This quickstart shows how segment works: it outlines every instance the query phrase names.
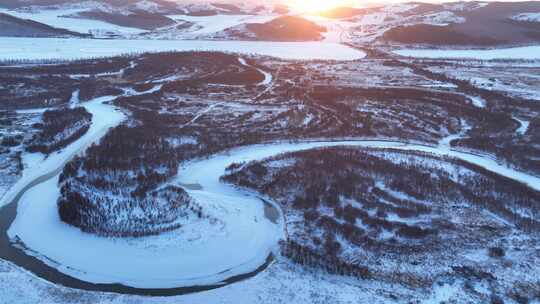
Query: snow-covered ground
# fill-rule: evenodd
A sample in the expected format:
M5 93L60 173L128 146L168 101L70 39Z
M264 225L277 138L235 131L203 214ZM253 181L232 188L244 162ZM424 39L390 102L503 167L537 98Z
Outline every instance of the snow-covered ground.
M256 197L239 195L237 191L219 183L219 177L223 174L228 163L221 162L219 168L203 161L205 180L200 182L203 190L197 191L188 190L189 194L203 207L205 213L220 220L213 222L203 220L193 220L184 224L180 229L159 235L139 238L112 238L100 237L82 232L78 229L61 222L58 214L56 202L59 196L58 175L28 190L20 200L16 218L8 232L11 239L17 237L40 259L63 272L86 281L101 283L122 283L129 286L148 288L161 288L217 284L232 276L250 272L262 265L283 235L282 223L277 225L265 218L263 202ZM187 167L182 170L182 176L198 176L201 172L195 162L193 167ZM95 121L100 121L103 114L94 116ZM185 183L180 176L179 183Z
M216 289L185 295L169 297L152 297L81 291L58 286L37 278L15 266L0 261L0 304L7 304L21 303L21 298L24 304L55 304L78 303L109 304L131 304L135 303L156 304L171 304L216 303L224 304L255 303L261 304L288 303L292 304L313 303L353 304L358 303L385 304L391 303L381 290L390 286L371 283L367 281L357 281L345 279L324 273L314 273L303 269L299 266L292 265L286 261L280 261L269 266L267 270L250 279ZM405 292L404 288L397 286L391 286L395 291Z
M511 17L512 20L530 22L540 22L540 13L538 12L534 13L522 13Z
M191 196L203 207L204 212L219 220L215 221L193 218L186 222L180 229L157 236L134 238L108 238L82 232L77 228L61 222L58 214L56 202L60 194L57 186L58 176L32 188L20 200L16 218L9 230L8 235L12 238L17 237L34 252L38 253L40 259L63 272L86 281L98 283L120 283L130 286L144 288L170 288L174 287L218 284L230 277L253 271L263 264L280 237L284 236L280 225L276 225L265 218L263 202L254 197L231 196L216 191L205 184L201 185L208 191L189 191ZM184 174L192 174L189 169Z
M465 17L458 16L453 10L449 9L441 11L409 12L418 6L418 3L398 3L400 4L387 5L383 6L378 9L374 9L366 13L351 18L347 20L352 22L350 27L347 31L347 39L355 43L364 44L369 44L382 37L385 32L392 28L399 26L406 26L418 24L428 24L442 26L454 23L462 23L466 21ZM342 25L347 23L343 21Z
M486 106L486 102L482 97L478 96L468 96L471 101L473 105L479 108L485 108Z
M64 163L70 160L72 156L76 154L105 134L109 128L118 125L124 118L124 114L116 110L111 106L103 103L112 99L115 97L109 96L97 98L84 104L87 111L93 115L92 124L89 130L79 139L65 148L52 154L45 158L43 154L39 153L24 153L22 157L25 168L20 179L4 195L0 201L0 207L12 201L20 191L24 189L28 184L42 176L49 174L60 169ZM47 109L36 109L39 111L43 111Z
M225 223L217 229L211 225L201 225L197 222L188 224L180 230L156 236L133 239L105 238L83 233L61 222L58 216L56 201L59 195L56 177L31 189L21 198L16 219L8 232L11 238L17 237L34 253L39 253L39 258L62 271L78 278L97 283L107 283L120 282L130 286L143 287L174 287L217 283L230 276L252 271L262 264L282 236L280 225L274 225L264 217L263 205L258 198L246 192L220 182L219 178L230 164L236 162L247 162L272 156L282 153L320 147L340 145L420 151L458 158L502 175L524 183L540 191L540 178L517 171L498 163L493 159L452 150L447 147L434 147L396 142L374 141L344 141L264 144L238 148L206 159L192 161L185 164L175 182L181 185L197 185L197 190L188 190L189 194L203 206L205 210ZM143 278L139 273L146 273Z
M454 58L477 59L483 60L502 59L540 59L540 46L528 46L526 47L521 47L498 49L474 50L455 50L433 49L405 49L392 51L396 54L407 57L426 58Z
M350 42L349 34L353 27L358 26L357 23L345 20L337 20L335 19L312 15L304 15L302 17L315 23L326 28L326 32L322 33L325 42L335 42L333 43Z
M69 18L64 16L76 14L89 9L76 8L58 9L44 9L33 11L29 11L11 10L0 8L0 12L24 19L28 19L49 25L53 27L66 29L72 31L85 34L97 31L106 31L125 34L137 34L145 32L145 30L134 28L115 25L107 22L97 20L77 18Z
M173 15L170 15L169 18L180 21L186 21L194 23L197 27L197 29L188 33L193 36L217 33L231 27L237 26L246 23L264 23L270 21L276 17L275 15L226 15L204 16Z
M181 183L186 184L200 184L211 185L213 189L218 189L226 192L232 190L223 188L218 179L207 172L220 171L233 162L245 162L262 159L284 153L309 149L313 148L337 146L341 145L374 148L390 148L408 151L418 151L432 153L436 155L453 157L474 164L501 175L526 184L535 190L540 190L540 178L514 169L499 163L495 160L489 157L469 153L451 149L450 147L444 146L435 147L417 144L413 144L391 141L369 140L347 140L345 141L320 141L297 143L287 143L265 144L242 147L216 155L209 159L190 163L189 168L191 174L184 174L186 169L180 170L182 172Z
M304 60L320 59L325 60L352 60L364 58L366 53L337 43L317 42L271 42L249 41L207 41L185 40L155 40L144 42L140 40L108 40L86 39L38 38L2 38L2 44L0 44L0 60L9 60L74 59L105 57L134 53L169 51L216 51L264 55L285 59Z
M258 85L268 86L272 83L273 79L273 78L272 74L259 68L255 68L257 71L261 73L264 77L264 78ZM247 63L246 60L240 57L238 59L240 63L241 64L245 66L252 67L252 66Z
M461 131L458 133L450 134L447 136L442 138L439 142L439 147L446 150L451 149L451 142L458 139L463 138L467 132L471 129L471 126L467 124L465 120L461 119L460 118Z
M517 117L513 117L515 120L519 122L520 126L517 130L516 128L516 133L519 135L524 135L526 134L530 124L530 121L524 120Z

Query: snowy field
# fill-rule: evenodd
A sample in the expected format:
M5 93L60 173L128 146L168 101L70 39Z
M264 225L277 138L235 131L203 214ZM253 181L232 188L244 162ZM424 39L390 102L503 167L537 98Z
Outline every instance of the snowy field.
M4 198L2 204L8 203L22 191L27 190L19 201L17 215L8 232L11 239L18 237L31 250L27 252L62 272L86 281L98 283L122 283L128 286L144 288L170 288L174 287L218 284L231 277L254 271L266 262L268 256L283 236L283 222L275 224L265 217L263 202L254 196L229 196L221 189L213 189L214 184L220 185L219 178L226 168L208 174L210 183L201 185L205 191L187 191L212 219L193 219L186 221L180 229L155 236L136 238L107 238L81 232L78 228L67 225L60 220L56 203L60 194L58 186L58 168L74 154L80 151L91 142L98 140L110 127L119 123L125 117L111 106L101 103L113 98L106 97L97 99L84 105L93 116L91 129L79 140L43 161L38 155L25 156L30 164L19 181ZM185 168L184 175L195 175L190 169Z
M168 15L169 18L179 21L187 21L193 23L200 28L194 31L189 32L190 35L195 35L210 34L220 32L228 28L240 25L246 23L265 23L277 17L276 15L225 15L203 16L174 15L173 15Z
M303 15L302 17L317 24L326 28L326 32L322 33L325 42L333 42L338 43L345 42L349 42L349 33L353 27L358 26L358 24L354 22L348 21L338 20L331 18L326 18L321 16L309 15Z
M125 117L122 113L116 110L111 106L103 103L115 98L111 96L104 96L106 97L97 98L84 104L87 111L93 115L92 124L89 130L79 139L65 148L50 155L46 159L42 153L24 153L22 157L25 168L21 177L0 200L0 206L10 203L17 195L21 191L34 181L53 172L62 168L63 164L71 159L77 153L106 134L109 129L119 124ZM47 109L37 109L33 111L41 112Z
M270 42L248 41L206 41L184 40L154 40L150 41L132 40L69 39L55 38L2 38L2 44L0 44L0 60L23 60L62 59L67 60L116 56L121 54L168 51L218 51L235 53L265 55L284 59L299 60L354 60L363 58L367 55L361 51L337 43L315 42Z
M514 170L490 158L452 150L448 147L435 147L397 142L372 140L352 141L332 141L265 144L242 147L204 159L188 162L182 168L175 182L181 185L196 185L196 190L188 190L189 194L202 205L204 210L222 221L223 225L202 225L198 222L190 223L178 230L156 236L133 239L104 238L82 232L61 222L57 213L56 200L59 195L56 177L29 190L21 199L15 220L9 230L10 239L17 237L28 247L29 251L45 262L63 272L84 280L96 283L107 283L120 282L130 286L147 288L189 286L204 284L213 284L233 275L249 272L264 263L265 258L275 247L282 236L283 223L276 225L265 219L262 202L249 192L221 183L219 178L231 163L257 160L283 153L307 149L340 145L379 148L391 148L403 150L428 152L437 155L454 157L480 166L488 170L524 183L540 191L540 178ZM145 277L140 277L140 273L145 273Z
M484 60L503 59L540 59L540 46L528 46L526 47L522 47L498 49L478 50L453 50L431 49L406 49L393 51L393 53L403 56L421 58L453 58L476 59Z
M4 13L23 19L28 19L42 23L53 27L65 29L75 32L86 34L98 30L115 32L125 34L137 34L145 32L145 30L134 28L115 25L107 22L97 20L78 18L69 18L64 16L76 14L88 10L78 8L42 10L36 11L21 11L4 9L0 8L0 13Z
M517 15L516 15L511 18L512 20L530 22L540 22L540 13L522 13Z
M182 304L213 303L228 304L251 303L269 304L280 303L300 304L309 303L325 304L329 303L338 304L355 304L360 303L383 304L394 303L386 298L380 290L390 286L364 281L355 281L322 273L313 273L305 270L284 260L272 264L265 271L250 279L216 289L185 295L169 297L159 297L137 296L97 292L90 292L66 288L40 279L10 264L0 261L0 304L22 303L27 304L55 304L78 303L107 304ZM403 292L407 291L397 285L390 288Z
M143 288L168 288L218 284L231 277L251 272L263 265L271 251L283 235L281 225L274 224L264 217L263 202L254 197L230 196L212 191L188 191L206 213L219 220L216 221L194 218L185 222L181 228L155 236L132 238L108 238L82 232L77 228L64 223L59 218L56 202L60 194L58 187L58 176L32 188L20 200L17 216L8 233L11 239L17 236L34 252L40 253L38 258L62 272L83 280L96 283L121 283L128 286Z

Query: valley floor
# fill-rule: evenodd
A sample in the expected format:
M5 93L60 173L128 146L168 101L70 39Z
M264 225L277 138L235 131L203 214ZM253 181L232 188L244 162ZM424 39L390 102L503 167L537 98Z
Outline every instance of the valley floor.
M281 44L214 42L210 45L191 42L161 42L154 50L134 41L88 42L67 46L65 40L55 40L38 55L35 39L13 46L27 60L39 56L73 58L82 50L96 57L120 54L135 44L139 51L161 51L173 48L223 50L300 59L358 59L350 62L290 61L275 58L213 53L172 53L119 57L115 59L52 65L49 70L58 72L54 79L29 65L4 66L7 81L28 83L28 100L36 103L33 93L50 90L59 105L65 102L66 92L70 93L69 106L81 105L93 116L89 131L68 146L45 157L22 153L25 166L20 178L3 197L0 206L19 201L13 223L1 223L8 226L5 245L23 250L4 252L0 261L0 304L24 299L25 303L196 303L368 303L457 303L497 301L502 294L507 303L518 302L523 294L530 303L540 300L534 274L539 272L538 239L522 226L495 217L502 227L472 222L471 227L501 233L507 257L491 257L487 247L479 248L434 277L428 260L411 266L380 252L379 267L396 270L389 276L362 278L327 273L322 269L298 264L280 254L279 241L289 237L280 204L259 193L223 183L220 179L233 163L245 164L286 153L316 148L343 146L416 152L458 160L497 177L520 190L506 197L525 195L521 208L507 207L521 224L530 219L530 227L534 227L540 181L536 159L539 147L534 143L540 125L532 113L539 110L537 104L484 90L463 81L424 69L429 63L396 57L362 59L367 53L340 45L324 43ZM57 204L62 195L77 193L103 205L129 209L138 191L150 194L170 186L183 188L201 210L176 219L182 228L138 237L104 237L86 232L62 219ZM32 273L56 272L93 284L115 284L151 289L223 284L221 288L181 296L149 297L71 289L52 283ZM7 262L23 252L33 260L23 268ZM255 276L224 285L227 278L256 272ZM18 87L6 85L5 94L21 95ZM153 207L136 209L135 217L154 212ZM473 146L489 140L510 146ZM506 153L519 144L529 153ZM417 269L423 270L425 281L412 276ZM445 225L430 218L426 225ZM265 266L270 253L275 259L262 271ZM14 52L0 50L0 57ZM294 221L309 217L308 211ZM41 107L35 110L38 115L45 110ZM448 203L444 199L429 203Z

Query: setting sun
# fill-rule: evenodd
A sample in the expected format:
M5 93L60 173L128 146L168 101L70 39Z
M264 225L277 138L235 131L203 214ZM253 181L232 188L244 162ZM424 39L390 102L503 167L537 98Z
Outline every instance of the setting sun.
M290 6L296 10L303 13L317 13L325 11L334 8L342 6L352 6L354 3L354 1L348 0L337 0L333 1L321 0L292 0Z

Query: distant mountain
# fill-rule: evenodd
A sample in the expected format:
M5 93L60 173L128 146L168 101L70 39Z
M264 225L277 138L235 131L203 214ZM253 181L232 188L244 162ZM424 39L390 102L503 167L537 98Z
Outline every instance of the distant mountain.
M136 28L147 30L153 30L162 27L174 25L176 22L172 19L160 14L148 12L141 10L132 11L125 13L101 11L102 10L94 10L90 11L85 11L69 17L75 18L90 19L103 21L112 24L120 26Z
M202 17L204 16L227 15L243 15L248 14L252 15L263 14L268 14L275 10L284 11L283 6L276 6L259 4L256 2L245 1L247 2L236 2L233 4L225 2L201 2L194 1L177 4L181 14L192 16L198 16ZM289 11L286 8L285 6L285 11Z
M255 23L246 25L247 29L253 33L259 40L280 41L306 41L319 40L322 38L321 34L327 30L324 27L320 26L313 22L297 16L283 16L266 23L259 24Z
M209 16L225 14L256 14L274 11L272 10L288 11L287 6L275 6L272 4L261 4L252 2L248 0L244 2L238 1L233 4L225 0L221 2L217 1L212 2L208 1L199 1L195 0L191 1L159 0L93 0L82 1L70 0L0 0L0 7L11 9L34 7L59 7L63 6L92 7L97 7L113 9L134 10L145 10L148 12L166 14L183 14L193 16Z
M48 25L30 20L21 19L4 13L0 13L0 36L11 37L84 37L84 35L63 29L52 27Z
M27 6L32 5L47 6L52 5L63 4L68 1L64 0L34 0L30 1L18 0L0 0L0 7L13 9L14 8L26 7Z
M441 45L466 45L487 46L505 43L505 41L495 39L488 36L481 36L473 34L467 34L461 31L455 30L453 26L441 26L426 24L415 24L417 25L401 26L393 28L384 33L383 38L385 40L405 44L418 44Z
M219 9L224 10L230 13L234 13L239 14L243 13L243 9L238 6L233 4L225 3L211 3L211 5Z
M320 15L329 18L339 19L355 17L356 16L363 15L370 12L374 11L374 9L372 8L363 8L343 7L338 7L321 13Z
M0 7L9 8L17 8L35 6L47 6L70 5L78 5L85 2L92 3L90 2L117 7L121 7L143 5L148 5L157 7L168 8L174 8L178 5L174 1L158 0L111 0L89 1L63 0L0 0Z
M412 2L383 5L365 8L339 7L327 11L316 17L291 13L286 4L278 5L274 2L257 3L249 0L230 2L224 0L192 1L154 0L103 0L99 1L51 0L0 0L0 6L7 7L1 11L21 19L30 19L41 22L41 26L17 23L10 19L9 26L0 31L0 35L34 36L39 35L74 35L73 31L92 34L96 38L173 39L263 40L270 41L314 41L321 40L351 43L357 45L375 44L393 46L422 47L438 46L457 47L486 47L540 44L540 1L520 2L487 2L473 1L469 2L429 3ZM64 17L86 19L81 23ZM250 18L256 15L262 19ZM66 28L63 33L59 28ZM51 28L44 29L45 24Z
M326 32L326 28L304 18L297 16L280 16L268 22L262 23L248 23L229 28L220 33L216 34L212 38L224 39L247 40L276 41L317 41L322 39L322 34Z
M418 24L407 24L394 27L385 32L382 38L385 41L406 44L485 46L526 44L540 43L540 23L530 22L524 22L520 20L516 20L515 16L525 13L540 13L540 2L523 2L509 3L499 2L487 3L469 10L466 6L450 5L420 5L416 8L406 13L413 15L450 11L464 21L440 25Z

